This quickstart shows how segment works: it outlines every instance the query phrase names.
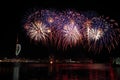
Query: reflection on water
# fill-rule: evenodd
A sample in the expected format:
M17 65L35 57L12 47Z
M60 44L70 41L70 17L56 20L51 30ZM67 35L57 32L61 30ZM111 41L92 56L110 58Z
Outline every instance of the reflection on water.
M20 63L14 63L13 74L13 80L19 80L19 75Z
M117 80L120 80L120 67L116 67L114 70L116 74L117 78Z
M51 64L53 65L47 64L37 64L31 63L33 64L29 63L0 63L0 78L2 78L4 80L120 80L120 67L114 67L114 68L109 65L101 64Z

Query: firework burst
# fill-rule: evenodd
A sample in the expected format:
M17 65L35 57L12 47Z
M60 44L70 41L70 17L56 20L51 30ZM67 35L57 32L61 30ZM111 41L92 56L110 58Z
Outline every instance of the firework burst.
M40 21L33 21L35 22L31 22L28 27L29 27L27 30L27 34L28 34L30 38L36 41L42 41L46 43L47 40L51 31L48 27L45 27L47 26Z
M76 26L74 22L71 22L71 23L64 25L62 31L61 30L62 38L62 44L63 48L67 48L69 45L69 47L76 46L81 40L81 36L82 36L79 31L78 28L77 24Z
M89 50L91 50L95 52L99 52L98 53L103 49L106 49L110 52L113 47L114 49L116 45L118 45L119 38L120 36L116 36L118 35L116 33L120 34L120 30L117 25L116 22L111 22L111 20L107 21L109 20L102 17L94 17L89 21L88 21L84 24L86 24L86 34L87 42L89 43L87 43Z
M66 50L67 48L71 48L76 46L80 44L81 42L82 44L82 36L81 32L82 34L81 28L82 28L81 24L82 24L85 18L84 17L84 16L79 14L79 13L71 11L64 11L64 12L59 14L59 22L56 22L59 24L55 27L56 29L55 28L56 34L55 34L56 36L55 41L58 48L61 48L61 46L63 50Z

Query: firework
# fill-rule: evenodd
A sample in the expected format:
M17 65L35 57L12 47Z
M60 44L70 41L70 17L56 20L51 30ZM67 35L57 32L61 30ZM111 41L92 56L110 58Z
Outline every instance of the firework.
M111 49L115 48L116 45L117 47L120 37L120 29L116 21L112 19L109 19L109 17L104 18L102 15L102 17L98 17L98 14L92 11L93 12L82 12L82 13L74 11L74 10L59 11L51 10L39 10L30 15L28 17L25 24L24 25L24 29L26 30L27 34L30 38L31 39L37 42L47 43L48 46L50 44L58 48L61 48L65 50L68 48L70 48L74 47L78 45L88 49L88 51L93 51L97 53L98 51L98 54L101 50L106 49L107 49L110 53Z
M62 32L62 38L63 36L62 40L63 38L62 42L63 48L67 48L68 46L73 47L71 46L76 46L81 40L81 36L82 36L79 31L77 27L79 27L73 23L75 22L72 22L69 24L64 25Z
M120 30L116 24L116 22L113 22L113 19L111 23L111 20L108 21L108 19L104 19L103 17L94 17L90 20L88 22L87 20L85 24L86 26L86 38L88 43L87 43L89 50L96 52L100 53L99 52L103 49L106 49L110 52L113 47L114 49L116 45L118 45L119 38L120 36L116 36L118 35L116 33L120 34Z
M79 13L71 11L64 11L64 13L60 13L59 16L59 21L57 26L56 27L56 36L57 34L55 41L58 48L61 48L65 50L68 48L70 48L75 47L75 46L80 44L81 42L82 44L82 30L81 32L82 28L82 23L83 23L85 18L83 17L84 16L79 14Z
M30 37L32 39L36 41L41 41L46 42L49 36L49 33L52 31L47 27L45 27L47 26L40 21L33 21L35 22L31 22L29 25L29 29L26 30L28 30L27 33Z

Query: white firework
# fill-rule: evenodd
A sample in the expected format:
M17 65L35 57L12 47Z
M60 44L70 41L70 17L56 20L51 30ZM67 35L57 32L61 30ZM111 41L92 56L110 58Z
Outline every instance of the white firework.
M32 22L30 23L31 25L28 30L28 34L30 37L32 39L36 41L46 41L48 39L49 35L49 33L52 31L47 27L46 26L46 25L39 21L34 21L36 22Z
M88 40L95 40L96 41L100 39L103 35L103 31L100 29L95 29L87 27L87 34Z
M64 48L67 48L68 44L71 48L74 44L74 47L81 39L81 35L77 27L78 26L74 24L74 22L71 23L66 25L64 25L62 32L63 37L63 41L62 44Z

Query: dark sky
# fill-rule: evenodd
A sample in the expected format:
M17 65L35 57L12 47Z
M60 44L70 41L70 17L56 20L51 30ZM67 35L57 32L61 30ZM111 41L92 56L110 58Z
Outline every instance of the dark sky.
M83 56L87 55L88 53L84 50L81 52L76 48L67 51L63 53L62 51L58 50L58 51L53 48L54 47L50 48L44 46L40 46L30 43L29 39L27 39L22 27L22 22L26 13L32 9L35 8L49 8L62 9L60 10L68 8L75 9L79 11L85 11L92 10L104 15L109 16L114 19L118 21L119 23L120 19L119 5L116 4L118 3L114 1L110 2L111 1L107 2L95 0L95 1L88 0L84 0L80 2L79 2L76 0L68 0L64 1L58 0L54 1L44 0L38 0L20 1L22 0L18 1L19 0L11 2L4 1L0 7L0 18L1 22L0 29L1 36L0 41L0 56L2 57L7 56L11 57L15 56L15 48L16 38L16 34L19 33L19 37L20 39L19 41L22 45L22 50L20 56L24 56L27 57L31 56L38 57L46 56L49 54L54 54L63 56L67 56L69 54L63 54L66 53L71 53L70 56L74 56L72 55L76 53L75 57L79 55L80 57ZM120 53L119 47L112 52L114 52L114 56L117 55L118 57L118 53Z

